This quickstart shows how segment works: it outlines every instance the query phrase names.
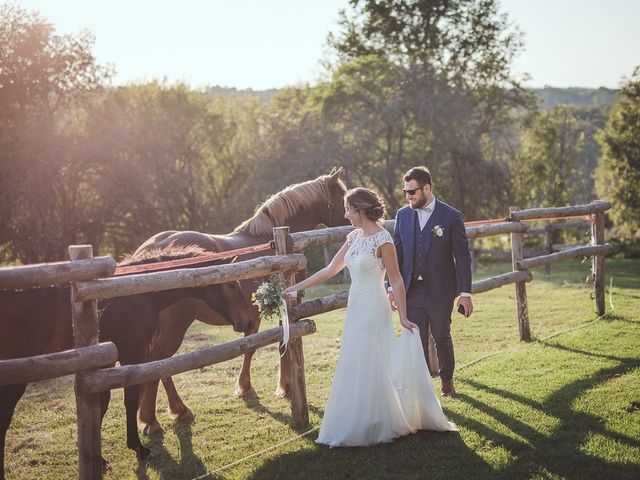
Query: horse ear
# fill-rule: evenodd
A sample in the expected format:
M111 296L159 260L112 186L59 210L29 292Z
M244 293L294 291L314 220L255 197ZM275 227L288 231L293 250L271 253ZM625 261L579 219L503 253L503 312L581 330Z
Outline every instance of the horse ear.
M341 175L343 171L342 167L337 168L336 170L335 166L330 173L330 182L334 183L337 182Z

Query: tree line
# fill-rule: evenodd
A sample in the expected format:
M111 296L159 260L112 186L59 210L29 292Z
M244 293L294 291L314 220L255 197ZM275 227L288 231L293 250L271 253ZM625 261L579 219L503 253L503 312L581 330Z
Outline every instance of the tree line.
M112 68L98 64L92 52L92 35L59 35L43 16L11 4L0 6L0 261L30 263L63 259L69 243L91 243L98 254L120 254L135 249L146 237L163 230L188 229L225 234L251 215L258 204L287 185L317 177L337 165L345 168L347 185L367 185L382 193L392 212L404 204L400 177L410 166L424 164L432 169L436 196L460 208L469 220L504 216L508 204L531 207L583 202L601 196L625 205L612 214L619 234L630 238L638 234L637 202L640 194L627 184L638 178L639 73L635 72L619 93L616 105L545 107L512 71L512 60L524 44L495 0L389 1L353 0L342 14L338 30L327 37L334 60L324 62L328 78L319 84L285 88L267 96L243 93L229 95L156 81L135 85L111 87Z

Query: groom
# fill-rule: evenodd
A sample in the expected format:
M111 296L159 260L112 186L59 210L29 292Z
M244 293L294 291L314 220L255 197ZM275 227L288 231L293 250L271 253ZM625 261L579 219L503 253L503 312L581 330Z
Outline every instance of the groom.
M436 347L443 396L453 396L455 392L453 380L454 366L454 354L450 328L454 300L460 294L456 307L463 310L466 317L472 315L473 307L471 296L471 261L462 213L435 198L432 192L432 177L427 167L419 166L410 169L403 177L405 197L410 204L397 211L393 236L400 269L407 294L406 302L408 319L419 326L424 352L428 363L428 327L430 326ZM389 299L395 311L395 302L393 291L389 288Z

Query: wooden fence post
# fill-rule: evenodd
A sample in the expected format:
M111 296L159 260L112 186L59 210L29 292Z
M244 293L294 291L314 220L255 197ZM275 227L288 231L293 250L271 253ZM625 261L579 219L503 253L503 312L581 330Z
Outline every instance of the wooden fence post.
M531 336L529 323L528 308L526 292L526 282L515 282L516 302L519 328L520 340L527 341L531 341ZM517 266L516 262L523 259L522 233L514 232L511 235L512 265L512 270L517 272ZM518 210L518 207L510 207L509 211L512 212Z
M78 389L79 377L83 374L78 372L75 376L76 403L77 411L78 473L78 479L103 479L101 448L101 441L100 394L82 394ZM77 302L76 297L75 283L71 284L71 297L73 336L74 347L97 345L99 341L99 332L97 308L97 301ZM77 260L93 258L92 245L73 245L68 248L69 255L71 260Z
M605 278L604 255L601 254L592 256L592 268L594 276L594 284L596 308L598 315L603 315L605 312ZM604 237L605 219L604 212L597 212L591 227L593 245L600 245L604 243Z
M301 428L309 426L309 418L306 389L302 340L300 337L290 339L286 348L286 352L284 358L286 363L288 363L288 370L290 374L290 381L291 403L293 422L296 428ZM290 227L275 227L273 230L276 255L283 255L293 252L293 244L289 235L290 231ZM295 273L285 274L285 285L288 286L295 284Z

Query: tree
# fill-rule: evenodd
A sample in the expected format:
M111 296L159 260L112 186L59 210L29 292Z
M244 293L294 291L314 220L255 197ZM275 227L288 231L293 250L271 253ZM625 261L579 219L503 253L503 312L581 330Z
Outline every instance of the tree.
M386 58L392 62L406 67L417 66L452 84L468 89L487 88L493 85L515 85L510 69L513 58L522 46L521 35L517 30L510 30L508 15L499 13L498 8L499 3L494 0L350 0L351 10L341 12L341 33L329 36L329 44L338 55L339 62L344 63L363 56L374 55Z
M54 28L37 13L30 12L11 4L0 5L0 152L0 224L4 225L0 232L0 245L4 245L6 259L33 262L64 258L67 244L78 241L78 219L83 216L79 202L84 168L77 163L83 160L68 154L75 140L61 133L60 128L69 115L73 105L81 101L87 93L97 91L109 77L111 70L96 63L91 51L92 38L87 32L76 36L55 34Z
M508 176L508 155L503 146L511 132L512 115L515 108L532 106L532 96L522 89L510 70L513 57L521 46L518 32L510 31L507 17L499 13L496 0L419 1L415 0L352 0L350 11L342 13L340 34L329 36L329 43L338 56L330 84L324 87L324 112L334 112L330 119L345 151L359 172L358 181L376 186L394 209L403 202L399 189L401 175L412 165L427 164L434 175L437 195L453 203L470 218L484 218L502 210L510 195Z
M155 82L147 84L120 87L95 100L95 104L85 112L84 133L85 155L91 159L95 174L94 188L103 210L98 216L106 222L104 230L104 247L117 254L132 250L151 235L166 230L194 230L210 232L227 232L234 226L237 192L245 188L243 178L248 174L250 166L245 160L243 150L238 139L250 129L240 117L241 107L232 112L231 104L240 105L239 99L226 99L191 90L185 85L169 86Z
M576 170L577 160L583 151L584 137L583 127L573 114L573 108L566 106L559 106L535 115L525 124L522 143L513 167L514 183L516 187L517 202L522 207L541 207L562 206L571 202L577 185L570 183L571 174Z
M606 127L600 132L598 140L602 148L602 153L599 162L596 179L596 187L599 194L603 198L611 201L614 205L609 214L615 224L617 232L622 238L638 238L640 234L640 67L636 67L631 77L623 86L621 90L619 100L610 113Z

